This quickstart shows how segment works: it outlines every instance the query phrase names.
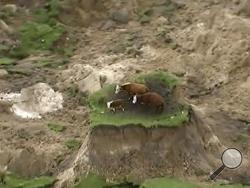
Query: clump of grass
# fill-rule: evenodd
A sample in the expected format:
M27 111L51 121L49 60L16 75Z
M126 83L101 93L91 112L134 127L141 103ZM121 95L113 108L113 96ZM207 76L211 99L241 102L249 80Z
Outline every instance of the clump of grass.
M57 133L59 132L63 132L65 130L65 126L59 124L53 123L48 123L48 125L49 129Z
M81 145L80 141L79 141L75 139L70 139L66 141L65 144L68 149L74 150L79 149Z
M110 96L114 93L115 89L115 85L111 84L113 85L107 85L105 86L100 90L96 92L88 97L87 101L89 105L93 112L94 111L99 112L104 110L106 107L106 105L105 104L109 97Z
M153 73L139 75L135 80L136 82L141 83L147 83L149 81L155 81L159 82L169 89L173 89L178 83L177 77L169 73L162 71L154 71L156 72L151 72Z
M6 57L2 57L4 58L0 58L0 67L2 65L3 66L7 66L14 65L15 61L15 59L8 58Z
M11 56L17 58L23 58L29 55L29 54L36 53L36 52L50 50L52 46L60 37L63 33L64 32L64 28L58 25L54 26L51 26L47 24L38 23L34 22L28 22L21 27L19 32L20 42L19 46L11 50L10 53Z
M42 7L39 8L34 11L34 15L37 22L42 23L46 23L50 25L55 25L57 23L57 19L59 15L60 11L60 6L61 8L60 1L61 0L46 0L46 4Z
M89 174L88 176L84 178L78 183L73 187L76 188L102 188L110 184L107 184L105 179L103 179L103 178L93 174Z
M44 176L31 179L23 179L25 178L18 177L14 175L8 175L6 178L6 183L5 185L1 185L1 188L41 188L52 187L56 180L54 177L50 177Z
M181 187L190 188L198 188L200 187L192 183L185 181L183 181L171 178L155 178L153 179L149 179L145 181L145 182L141 184L140 188L172 188L183 188Z
M149 8L147 8L143 10L138 13L138 19L141 24L149 23L151 21L151 17L153 13L153 9Z

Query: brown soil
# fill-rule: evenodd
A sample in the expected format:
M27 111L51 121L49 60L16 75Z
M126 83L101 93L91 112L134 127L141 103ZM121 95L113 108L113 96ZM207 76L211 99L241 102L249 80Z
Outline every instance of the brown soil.
M6 109L6 104L0 104L0 165L8 164L11 170L26 176L32 176L46 174L59 174L58 178L70 186L75 179L86 173L91 169L110 178L120 178L124 176L137 176L141 179L154 176L175 175L202 180L206 179L210 171L216 168L220 163L220 154L226 147L237 147L243 152L244 160L241 168L233 171L225 171L220 177L235 182L246 183L249 179L248 162L250 157L249 144L250 101L249 96L250 81L249 50L250 23L248 9L242 7L249 5L244 1L213 1L209 0L201 1L183 1L184 5L175 10L174 15L166 18L158 15L162 7L162 1L134 1L130 3L121 0L115 3L110 1L101 2L97 5L90 3L95 1L89 1L87 8L79 5L77 12L66 7L60 19L66 23L66 18L71 18L69 22L76 20L77 25L72 30L73 34L77 40L75 55L71 57L68 65L59 69L45 68L37 69L31 64L31 59L40 57L30 57L17 63L17 67L30 71L28 75L13 74L0 79L0 92L15 92L41 81L50 84L55 90L60 89L64 96L64 108L60 111L46 115L41 120L24 120L16 117ZM79 96L70 96L67 92L68 85L58 88L56 83L61 83L61 71L70 69L74 64L88 64L94 67L115 64L117 59L121 62L135 62L137 69L124 73L124 81L141 72L147 72L158 69L167 70L179 76L183 88L179 98L191 105L194 112L192 121L186 126L175 129L146 129L141 127L107 128L102 127L89 131L87 110L78 103ZM150 24L139 24L136 14L147 7L152 7L157 14L152 14ZM65 141L74 137L84 143L78 151L72 151L66 148ZM61 133L53 133L47 126L51 121L66 126L66 130ZM38 161L35 169L25 169L23 165L30 165L26 156L32 153L36 153L32 157L32 161ZM128 15L127 24L118 21L124 21L124 15L117 19L117 12L126 7ZM13 38L0 30L0 41L13 42ZM28 9L38 5L23 5L23 1L14 2L5 0L0 4L15 3L19 6L24 6ZM14 28L22 22L23 17L16 18L13 22L7 23ZM78 80L73 80L72 85L78 84ZM112 16L116 15L116 20L111 20ZM111 60L103 60L107 55Z

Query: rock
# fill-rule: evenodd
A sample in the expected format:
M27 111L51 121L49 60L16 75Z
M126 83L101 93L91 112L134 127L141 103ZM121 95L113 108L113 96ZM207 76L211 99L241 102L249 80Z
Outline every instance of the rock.
M3 11L4 11L10 14L15 14L16 13L18 8L17 7L15 4L5 4L7 5L3 6Z
M56 111L62 108L63 98L61 93L57 92L54 91L48 84L44 83L39 83L35 85L21 90L21 95L18 102L17 102L13 105L11 109L16 115L21 117L24 118L41 118L41 115L47 113Z
M0 69L0 78L2 78L6 76L7 74L8 76L8 72L4 69Z
M127 9L125 8L123 8L123 9L115 11L111 14L112 21L113 20L119 23L126 24L128 23L129 19L129 14Z
M90 65L76 64L70 67L64 71L60 74L61 81L56 85L60 88L71 87L73 83L77 85L80 91L86 94L90 94L97 91L102 88L104 84L118 83L124 78L127 73L133 74L133 70L135 73L137 59L132 58L121 60L115 56L100 56L91 63L95 65L95 67Z
M0 18L0 29L4 31L9 34L13 33L13 29L9 26L2 20Z

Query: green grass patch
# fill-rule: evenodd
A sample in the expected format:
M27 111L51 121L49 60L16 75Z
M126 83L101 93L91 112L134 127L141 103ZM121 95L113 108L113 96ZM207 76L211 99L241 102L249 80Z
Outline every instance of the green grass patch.
M166 178L153 178L155 179L150 179L145 181L145 182L141 184L140 188L198 188L200 187L192 183L186 181L176 180L178 179Z
M178 83L177 77L169 73L162 71L154 71L156 72L151 72L153 73L139 75L134 81L140 83L145 83L150 81L154 81L159 82L164 86L170 89L173 89Z
M103 179L103 178L93 174L89 174L88 176L82 179L79 183L74 186L74 188L102 188L110 184L107 184L105 179Z
M13 57L18 58L22 58L26 57L30 54L42 51L50 50L53 45L60 37L63 33L64 32L64 28L58 25L54 26L51 26L47 24L33 22L29 22L27 23L26 23L22 26L21 27L19 31L20 45L10 51L10 55Z
M0 67L2 65L3 66L7 66L14 65L15 61L15 59L7 58L0 58Z
M57 133L59 132L63 132L64 131L66 127L62 125L54 123L48 123L48 128L53 131Z
M46 2L44 6L42 7L40 7L34 11L34 16L36 21L40 23L46 23L50 25L55 25L57 23L57 19L59 15L60 11L60 6L61 8L60 1L61 0L48 0L44 1Z
M90 114L90 118L91 126L96 127L94 126L103 125L119 126L130 125L140 125L146 127L156 127L160 126L165 127L177 127L182 125L189 120L189 109L181 105L176 104L175 110L167 114L167 113L147 115L135 113L130 113L129 111L113 113L108 111L106 104L114 94L115 89L115 85L106 85L100 90L89 96L87 100L89 106L91 110ZM156 81L161 83L164 87L172 89L178 84L177 79L173 76L164 72L158 71L149 74L145 74L141 75L134 79L137 83L144 83L148 81Z
M103 125L117 126L132 125L141 125L148 128L152 127L156 127L160 126L165 127L176 127L181 126L186 122L189 120L188 115L188 110L184 109L180 110L174 114L168 115L170 114L166 114L151 116L142 115L125 113L114 114L110 112L105 111L104 113L99 111L91 112L90 116L91 126L96 127L94 126Z
M70 139L66 141L65 144L68 149L75 150L80 148L81 144L81 142L75 139Z
M222 185L215 183L211 183L193 182L185 180L181 180L176 178L173 178L165 177L148 179L143 182L139 185L134 183L125 181L126 182L122 182L116 183L118 182L107 183L107 181L103 178L99 176L93 174L89 174L89 175L83 178L76 184L75 184L74 188L250 188L250 186L245 186L238 184L226 185Z
M26 179L18 177L14 175L8 175L5 180L6 180L6 184L4 185L0 185L0 188L43 188L52 187L55 182L55 178L53 177L48 177L44 176L31 179Z
M87 100L88 100L88 103L93 112L103 112L106 108L106 102L110 96L114 93L115 89L115 85L113 84L111 85L107 85L105 86L100 90L89 96Z

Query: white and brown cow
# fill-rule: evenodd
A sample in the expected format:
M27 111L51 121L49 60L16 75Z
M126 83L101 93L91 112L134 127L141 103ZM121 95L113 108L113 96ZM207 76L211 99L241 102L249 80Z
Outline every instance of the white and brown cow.
M147 105L156 109L156 112L161 113L163 112L164 108L164 98L162 96L155 92L150 92L140 95L134 95L132 103L135 104L137 103Z
M114 100L107 102L107 108L114 112L117 112L115 111L119 110L125 111L125 106L126 100L122 99L118 99Z

